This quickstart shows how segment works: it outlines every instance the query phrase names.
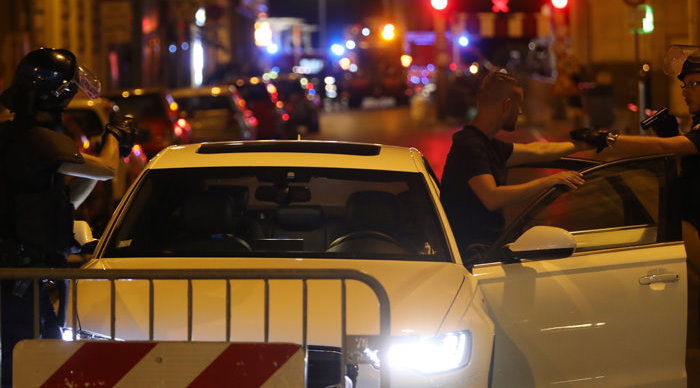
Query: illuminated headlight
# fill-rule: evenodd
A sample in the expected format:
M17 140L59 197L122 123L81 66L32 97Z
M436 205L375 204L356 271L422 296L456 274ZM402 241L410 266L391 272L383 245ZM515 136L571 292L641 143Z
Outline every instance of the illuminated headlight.
M392 368L413 369L426 374L442 373L465 366L470 361L472 343L470 331L460 331L441 335L436 337L410 340L391 346L388 356L388 362Z

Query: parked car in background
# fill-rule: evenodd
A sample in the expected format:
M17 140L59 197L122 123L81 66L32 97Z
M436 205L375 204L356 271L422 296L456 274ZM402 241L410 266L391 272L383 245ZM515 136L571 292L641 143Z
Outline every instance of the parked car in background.
M143 149L148 158L152 157L164 148L174 144L186 144L192 141L192 131L190 125L186 119L180 116L180 109L168 90L157 88L150 88L144 89L138 88L116 92L104 93L102 95L116 103L122 113L134 115L139 124L139 130L144 138Z
M132 149L131 154L123 159L113 179L105 181L99 181L85 202L77 210L77 219L87 220L93 227L97 235L103 230L117 204L131 184L141 172L147 163L147 159L143 151L143 146L138 141ZM63 127L67 135L73 138L81 151L90 154L98 154L101 148L102 138L105 126L109 122L111 115L118 111L118 107L108 100L103 98L91 99L76 97L70 103L63 114Z
M258 121L234 85L222 85L197 88L185 88L173 90L171 93L179 107L182 117L186 118L192 129L192 140L196 142L209 141L238 140L251 140L256 138Z
M320 85L314 85L308 78L299 76L295 74L281 75L271 81L276 87L279 96L279 100L283 102L286 111L289 115L289 120L287 121L288 131L292 134L296 134L315 133L319 132L319 121L320 99L316 92L316 88Z
M538 174L566 168L580 170L587 182L579 191L556 186L548 190L509 222L502 235L477 258L461 258L441 203L439 181L417 149L370 144L310 141L257 141L195 144L168 148L153 159L125 198L85 269L182 270L182 280L164 282L130 279L110 285L105 281L79 280L76 310L81 333L123 340L164 340L286 342L304 344L307 358L306 386L377 386L377 377L390 375L391 387L452 387L588 385L609 386L685 386L686 263L679 210L674 201L675 159L661 154L611 162L569 159L531 168ZM187 280L188 271L234 269L242 273L259 268L273 269L289 280ZM328 271L353 270L377 280L374 287L344 277L342 283L310 279L292 274L310 270ZM391 311L379 314L378 305Z
M290 137L286 123L289 119L289 115L284 108L284 103L279 98L276 87L269 83L265 83L260 77L253 77L249 78L239 78L232 82L235 86L245 101L247 106L252 112L257 119L258 125L257 139L286 139Z

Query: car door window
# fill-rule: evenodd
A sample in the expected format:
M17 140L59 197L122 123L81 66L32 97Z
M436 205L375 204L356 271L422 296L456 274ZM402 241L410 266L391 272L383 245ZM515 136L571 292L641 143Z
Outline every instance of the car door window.
M684 373L685 353L686 263L673 187L675 159L663 156L650 156L612 162L582 170L587 183L577 191L554 188L547 191L510 224L494 245L496 250L518 238L523 232L536 225L549 225L567 229L576 239L576 255L553 259L509 260L506 252L490 252L489 262L472 268L495 328L493 370L510 372L494 374L493 386L524 386L585 385L614 386L632 385L637 386L673 385ZM549 249L550 241L543 241L534 251Z
M572 191L562 188L553 188L528 207L522 215L515 218L496 244L501 245L514 241L521 233L536 225L542 225L558 227L571 232L577 242L576 251L586 251L667 241L673 236L678 236L677 229L667 218L671 215L667 199L670 194L669 169L674 160L661 157L647 157L631 160L614 162L594 167L583 172L586 182L580 189Z

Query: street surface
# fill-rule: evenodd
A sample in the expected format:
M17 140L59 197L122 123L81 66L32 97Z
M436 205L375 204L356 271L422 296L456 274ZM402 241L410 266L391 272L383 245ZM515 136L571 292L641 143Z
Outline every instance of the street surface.
M374 108L365 106L363 110L341 110L321 113L320 133L304 137L308 139L369 142L414 147L422 152L439 178L442 174L443 165L451 144L451 136L461 126L440 123L433 119L424 118L417 120L409 107L380 107ZM687 361L688 387L700 387L700 345L698 319L698 296L700 280L700 238L692 226L684 222L683 227L683 236L686 246L688 261L688 282L689 286L688 299L688 310ZM568 121L552 121L545 125L529 125L523 122L514 133L500 132L497 136L503 140L519 142L544 141L560 141L568 139L568 133L574 126ZM593 152L586 151L578 154L583 157L596 157Z

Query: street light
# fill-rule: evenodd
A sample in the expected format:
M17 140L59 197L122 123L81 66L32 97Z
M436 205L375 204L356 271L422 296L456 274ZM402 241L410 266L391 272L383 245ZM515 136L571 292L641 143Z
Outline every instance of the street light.
M444 10L447 6L448 1L446 0L431 0L431 5L434 9L439 11Z
M568 4L568 0L551 0L551 5L557 9L561 9L565 8Z

